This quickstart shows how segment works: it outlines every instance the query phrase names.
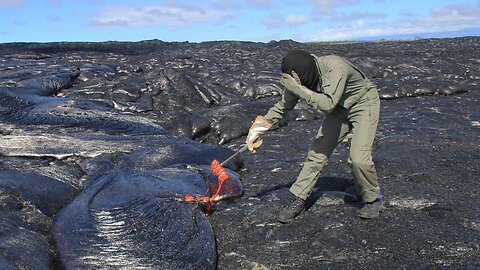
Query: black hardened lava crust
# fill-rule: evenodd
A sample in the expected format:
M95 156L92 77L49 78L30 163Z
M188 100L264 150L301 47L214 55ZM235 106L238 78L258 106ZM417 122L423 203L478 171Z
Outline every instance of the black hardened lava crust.
M137 42L16 43L0 44L0 269L60 269L83 266L65 263L67 257L99 267L103 265L160 269L169 265L226 269L478 269L480 265L479 175L480 171L480 37L465 37L452 39L426 39L411 41L334 43L298 43L290 40L265 43L239 42L168 43L156 40ZM348 155L348 142L341 143L334 153L308 202L308 209L292 223L283 226L276 221L276 215L289 198L288 188L294 181L311 142L322 122L324 116L301 103L277 126L264 136L264 145L254 154L246 153L229 168L239 173L243 186L244 196L217 203L211 215L204 217L201 211L176 200L156 204L155 200L168 198L183 190L201 190L204 175L197 166L208 166L212 159L222 160L241 147L252 120L273 105L284 91L279 82L281 56L294 47L319 55L336 54L345 57L366 73L377 86L381 97L381 115L373 155L387 207L376 220L361 220L356 215L359 205L345 203L344 197L352 185ZM58 249L59 236L54 233L54 227L68 233L68 224L81 228L82 223L75 223L71 211L89 211L98 231L76 231L76 236L101 249L97 257L81 258ZM165 247L172 249L185 246L183 250L162 250L158 254L179 254L177 263L167 264L164 257L156 260L156 247L162 232L162 225L173 233ZM122 224L123 213L117 209L124 209L136 223ZM57 214L70 217L69 223L58 222ZM83 201L91 203L92 207L74 208ZM122 206L110 205L109 196L120 202ZM114 252L117 261L103 264L112 258L107 252ZM176 210L168 213L170 202Z

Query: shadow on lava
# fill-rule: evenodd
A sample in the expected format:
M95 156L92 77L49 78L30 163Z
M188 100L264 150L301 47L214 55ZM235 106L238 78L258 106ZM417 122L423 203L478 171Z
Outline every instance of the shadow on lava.
M351 178L335 177L320 177L315 186L315 188L312 193L309 197L306 202L306 212L325 194L329 194L335 197L340 197L345 203L353 206L357 208L361 206L360 201L355 201L359 199L357 199L357 195ZM281 185L277 185L263 190L255 194L251 196L260 198L279 190L286 189L288 190L292 185L294 181Z
M262 197L266 195L282 189L289 189L290 187L294 182L293 181L288 183L287 184L274 186L273 187L262 190L256 194L251 197Z
M306 202L306 212L326 193L341 197L345 203L358 207L358 204L352 203L357 197L353 184L353 180L351 178L335 177L320 177L316 184L314 189L312 193L309 197Z

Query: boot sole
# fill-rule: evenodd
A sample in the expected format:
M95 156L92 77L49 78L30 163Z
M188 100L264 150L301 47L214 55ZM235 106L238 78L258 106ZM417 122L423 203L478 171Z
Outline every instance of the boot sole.
M287 219L283 220L285 219L277 218L278 221L283 224L287 224L294 220L296 218Z
M301 211L295 216L288 219L283 219L279 217L277 217L277 219L280 223L285 224L287 224L291 222L296 218L302 214L305 210L306 209L302 209L302 211Z

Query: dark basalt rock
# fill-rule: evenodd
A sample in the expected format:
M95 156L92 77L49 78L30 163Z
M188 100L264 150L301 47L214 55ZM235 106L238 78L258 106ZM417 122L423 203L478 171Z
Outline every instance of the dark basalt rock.
M49 241L49 232L53 223L51 219L40 212L34 207L17 195L4 191L0 187L0 269L51 269L53 265L54 253Z
M0 269L120 268L267 269L359 269L390 269L419 268L472 269L480 266L478 202L479 144L479 83L480 44L478 36L453 39L428 39L402 42L300 43L288 40L265 43L241 42L169 43L156 40L138 42L20 43L0 44ZM388 207L378 220L366 222L356 219L357 205L344 203L352 184L348 163L348 144L340 143L309 201L309 209L290 225L280 227L274 217L289 197L288 189L298 173L305 154L324 116L301 103L264 137L264 144L255 155L246 154L227 167L240 172L245 186L244 198L215 204L213 216L205 217L202 204L179 201L177 196L188 193L203 195L213 194L218 184L207 168L213 159L223 160L240 148L251 122L278 101L284 90L278 80L281 57L290 49L304 49L318 55L336 54L348 58L376 84L382 99L381 117L374 149L374 158ZM242 190L238 175L229 170L234 181L226 183L229 192L220 194L221 199L241 196Z
M66 73L60 73L31 78L18 82L16 86L19 87L18 92L21 94L26 94L44 96L48 96L56 94L61 90L71 87L73 85L72 81L80 75L80 70L75 70L77 71ZM25 87L27 89L21 89Z
M204 175L209 175L209 181L214 181L215 176L209 173L206 166L206 172L202 173L186 169L171 168L145 172L117 172L103 176L89 185L85 189L73 202L58 213L53 231L59 258L65 269L146 268L179 269L216 269L216 251L214 233L206 217L196 204L182 201L182 195L189 194L197 196L211 195ZM230 189L231 194L224 194L222 198L239 197L242 193L238 177L231 171L229 180L237 189Z
M77 127L88 128L96 130L101 129L106 132L110 131L121 132L141 133L164 134L165 130L157 124L151 121L125 114L120 114L91 102L81 100L77 101L70 99L54 97L45 97L34 95L22 95L13 94L11 90L5 88L1 95L3 103L1 107L3 112L0 118L5 122L9 122L24 125L50 125L66 127Z
M0 189L4 192L11 194L21 194L23 198L32 203L43 213L48 216L51 216L73 199L78 194L79 190L67 184L49 177L31 173L26 173L4 170L0 172ZM32 186L36 186L33 190Z

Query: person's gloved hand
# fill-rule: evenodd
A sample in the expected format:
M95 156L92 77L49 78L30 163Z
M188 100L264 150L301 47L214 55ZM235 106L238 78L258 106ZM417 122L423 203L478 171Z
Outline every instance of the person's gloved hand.
M287 90L293 93L303 100L308 101L314 92L307 88L301 85L301 82L299 77L293 70L292 72L292 76L287 73L282 73L282 78L281 76L280 83L284 86L285 86Z
M297 84L300 85L301 85L301 81L299 75L294 71L292 71L292 76Z
M254 153L256 148L260 147L263 142L259 137L272 127L272 123L270 122L262 116L257 116L255 120L251 126L248 133L246 141L246 144L249 150Z

